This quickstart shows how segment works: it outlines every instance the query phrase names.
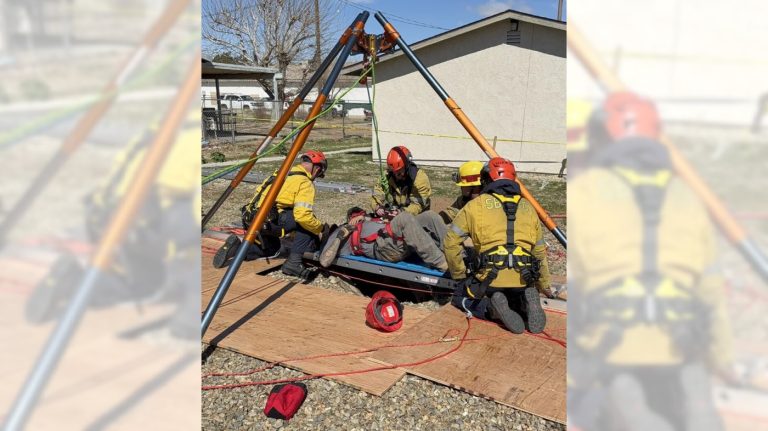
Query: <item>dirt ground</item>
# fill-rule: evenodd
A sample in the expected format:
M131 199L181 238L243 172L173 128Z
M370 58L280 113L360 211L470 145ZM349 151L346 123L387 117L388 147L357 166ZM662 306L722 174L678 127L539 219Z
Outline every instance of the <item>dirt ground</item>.
M373 189L377 184L379 177L379 161L372 161L370 153L345 153L328 155L329 168L323 181L349 183ZM566 179L552 175L520 173L520 179L551 215L556 216L556 221L565 232L567 225L565 217L566 209ZM353 206L369 207L371 193L346 194L318 190L316 197L315 210L319 218L330 223L338 223L344 220L347 209ZM237 188L209 222L209 226L240 225L240 208L249 201L258 184L244 183ZM455 199L459 192L451 178L455 168L432 167L424 167L433 188L433 209L438 210L446 206ZM547 230L544 237L549 245L550 268L553 274L565 276L566 270L565 250ZM202 192L203 214L223 192L229 184L229 180L218 179L204 186ZM362 138L352 138L342 141L320 140L307 145L325 151L332 149L356 148L370 142ZM227 160L242 158L246 151L253 151L244 142L204 149L204 154L209 153L215 149L224 153ZM252 171L267 175L279 167L280 162L258 162Z

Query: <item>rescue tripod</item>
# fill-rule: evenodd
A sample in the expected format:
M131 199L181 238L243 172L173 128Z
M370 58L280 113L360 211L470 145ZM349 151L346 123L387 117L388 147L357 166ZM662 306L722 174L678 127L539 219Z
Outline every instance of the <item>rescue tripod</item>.
M96 286L103 274L108 271L113 260L114 254L130 228L143 204L175 140L176 129L181 125L189 105L199 88L199 79L201 71L201 61L199 51L194 57L177 98L163 119L162 126L145 155L134 180L123 199L113 213L109 223L91 259L89 267L63 315L47 341L44 348L9 412L2 427L3 430L18 430L22 429L78 326Z
M363 30L369 14L367 11L359 14L352 26L351 36L345 41L343 35L338 44L344 44L338 60L331 71L307 118L307 126L300 132L279 169L276 177L247 232L234 258L220 282L202 317L201 335L205 334L216 312L233 281L246 255L249 246L253 244L268 214L269 210L274 204L293 161L298 155L313 127L315 120L331 90L347 58L355 50L364 53L364 63L367 59L375 63L377 54L390 52L397 46L412 63L442 100L446 106L489 158L498 157L497 153L462 110L440 85L434 77L418 58L392 25L381 12L376 12L375 17L384 29L384 33L375 37L366 35ZM538 202L519 181L521 189L521 193L534 207L540 219L564 247L568 247L565 235ZM220 206L237 184L234 179L228 188L211 209L204 220L203 225ZM236 178L242 179L254 163L250 163L241 169ZM277 132L274 127L264 142L270 141ZM275 127L281 122L287 121L284 115ZM327 57L323 64L331 63ZM322 73L320 68L314 75ZM263 142L257 152L265 146ZM301 92L308 91L305 87Z
M660 141L668 151L675 171L695 192L704 203L715 221L731 242L742 254L757 273L762 277L764 281L768 281L768 258L729 211L675 146L668 136L662 135ZM594 49L583 35L578 27L570 22L568 30L567 44L588 72L606 93L628 91L627 87L610 68L606 67Z

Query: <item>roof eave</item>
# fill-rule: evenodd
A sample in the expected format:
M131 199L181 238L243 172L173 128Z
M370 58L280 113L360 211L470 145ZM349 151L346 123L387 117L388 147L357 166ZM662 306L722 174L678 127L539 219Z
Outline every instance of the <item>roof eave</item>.
M501 21L508 19L515 19L564 31L566 30L566 22L536 16L510 10L506 10L497 14L436 35L411 44L411 48L415 51L441 42L446 40ZM344 75L357 75L362 69L362 61L352 65L344 67L340 73ZM400 50L380 56L378 62L386 61L400 56L404 53Z

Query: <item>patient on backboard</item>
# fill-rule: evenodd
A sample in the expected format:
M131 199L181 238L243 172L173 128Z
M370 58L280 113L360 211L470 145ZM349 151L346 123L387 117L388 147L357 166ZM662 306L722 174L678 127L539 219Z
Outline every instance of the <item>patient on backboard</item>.
M347 222L331 233L320 255L319 262L324 267L329 267L338 255L356 255L389 262L400 262L415 253L421 258L426 266L442 271L447 271L447 264L442 249L442 242L446 233L446 226L438 214L429 210L416 216L403 211L390 213L388 218L375 218L368 216L364 210L358 207L353 207L347 213Z

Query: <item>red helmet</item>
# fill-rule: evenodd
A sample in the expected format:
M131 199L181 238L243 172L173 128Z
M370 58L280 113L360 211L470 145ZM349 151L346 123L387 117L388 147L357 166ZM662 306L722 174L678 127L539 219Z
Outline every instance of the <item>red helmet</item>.
M394 332L402 327L403 307L393 294L387 291L382 290L375 293L372 298L366 309L366 321L370 327L386 332Z
M488 178L490 182L502 179L515 180L516 178L516 170L514 165L510 160L500 157L494 157L487 162L483 169L483 174Z
M321 169L317 177L322 178L324 177L324 174L327 169L327 160L324 154L320 151L308 150L301 157L302 162L308 162L314 165L319 165Z
M633 93L627 92L618 92L610 95L604 102L605 120L605 127L608 133L614 140L618 140L629 137L644 137L652 139L658 139L660 132L660 122L657 110L654 103Z
M403 169L407 169L410 165L412 161L412 156L410 151L404 146L398 146L391 148L387 156L387 162L388 170L392 172L398 172Z

